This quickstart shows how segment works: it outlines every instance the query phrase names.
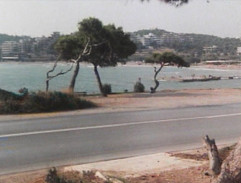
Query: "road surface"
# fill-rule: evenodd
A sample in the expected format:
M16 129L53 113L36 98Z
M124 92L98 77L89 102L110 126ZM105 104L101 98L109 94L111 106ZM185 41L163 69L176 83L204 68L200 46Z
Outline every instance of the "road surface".
M4 119L0 119L0 174L4 174L44 168L55 166L78 164L140 155L185 149L195 147L202 146L201 137L207 134L211 137L215 137L216 141L220 143L227 142L235 142L241 134L241 104L194 107L179 108L171 109L149 110L125 112L115 112L92 114L70 115L56 117L52 117L15 120Z

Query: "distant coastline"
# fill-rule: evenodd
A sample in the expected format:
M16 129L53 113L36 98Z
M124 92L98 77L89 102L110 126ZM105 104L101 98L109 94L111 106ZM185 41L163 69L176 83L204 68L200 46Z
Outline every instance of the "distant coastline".
M192 63L191 68L200 69L198 68L202 69L221 70L240 70L241 68L241 63L239 64L218 64L220 65L215 64L197 63L198 64L193 64ZM145 62L139 61L129 61L124 64L120 63L119 62L117 66L132 66L137 67L135 66L146 67L150 67L157 66L160 64L143 63ZM0 64L8 63L19 64L50 64L56 62L54 61L0 61ZM81 65L86 66L92 67L92 64L82 62ZM67 64L67 62L65 61L59 61L59 64Z

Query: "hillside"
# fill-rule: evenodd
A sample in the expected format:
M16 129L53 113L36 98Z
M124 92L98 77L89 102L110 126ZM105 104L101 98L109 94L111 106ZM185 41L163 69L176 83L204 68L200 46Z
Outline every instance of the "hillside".
M131 35L138 46L139 50L143 50L152 48L157 49L169 49L174 50L182 55L189 56L187 57L196 58L193 60L213 60L220 59L224 60L233 59L240 59L240 56L237 55L237 47L241 47L241 39L233 38L222 38L217 36L201 34L194 34L176 33L170 32L160 29L144 29L131 33Z
M27 37L28 36L15 36L4 34L0 34L0 45L5 41L18 41Z

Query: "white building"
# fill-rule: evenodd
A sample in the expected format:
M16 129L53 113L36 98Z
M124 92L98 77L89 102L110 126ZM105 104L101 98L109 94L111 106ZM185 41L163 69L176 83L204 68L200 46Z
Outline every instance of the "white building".
M130 39L135 43L142 42L142 37L138 34L130 34Z
M162 44L162 40L154 34L153 33L149 33L149 34L143 36L142 41L141 41L144 47L145 46L149 46L154 43L158 45L161 45Z
M19 58L20 44L18 42L14 41L6 41L4 42L3 42L1 46L2 60L18 60Z
M219 48L215 45L212 46L204 47L203 46L203 51L206 53L210 53L214 52Z
M241 47L237 47L237 55L241 55Z

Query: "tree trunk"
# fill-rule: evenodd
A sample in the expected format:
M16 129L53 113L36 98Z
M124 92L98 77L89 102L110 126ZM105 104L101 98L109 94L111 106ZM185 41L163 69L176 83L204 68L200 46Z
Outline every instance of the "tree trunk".
M150 88L151 92L151 93L155 93L157 88L159 87L159 81L157 80L157 76L159 72L160 72L164 65L164 63L161 63L161 65L159 69L157 71L155 66L154 68L154 74L155 72L154 77L155 86Z
M94 65L94 70L98 84L101 95L106 97L107 95L104 93L102 84L99 73L97 67L97 65Z
M77 76L78 76L79 70L79 64L80 64L78 60L76 63L76 65L71 81L69 87L69 92L73 93L74 91L75 84Z
M211 172L212 177L213 176L216 176L220 174L221 168L221 160L219 156L218 150L214 139L210 139L207 135L205 138L203 138L206 148L208 152L209 162L209 168Z
M49 88L49 80L47 78L46 83L46 94L48 92Z
M233 150L223 163L222 167L221 168L221 172L217 179L212 182L215 183L241 183L241 139L240 139L234 150Z

